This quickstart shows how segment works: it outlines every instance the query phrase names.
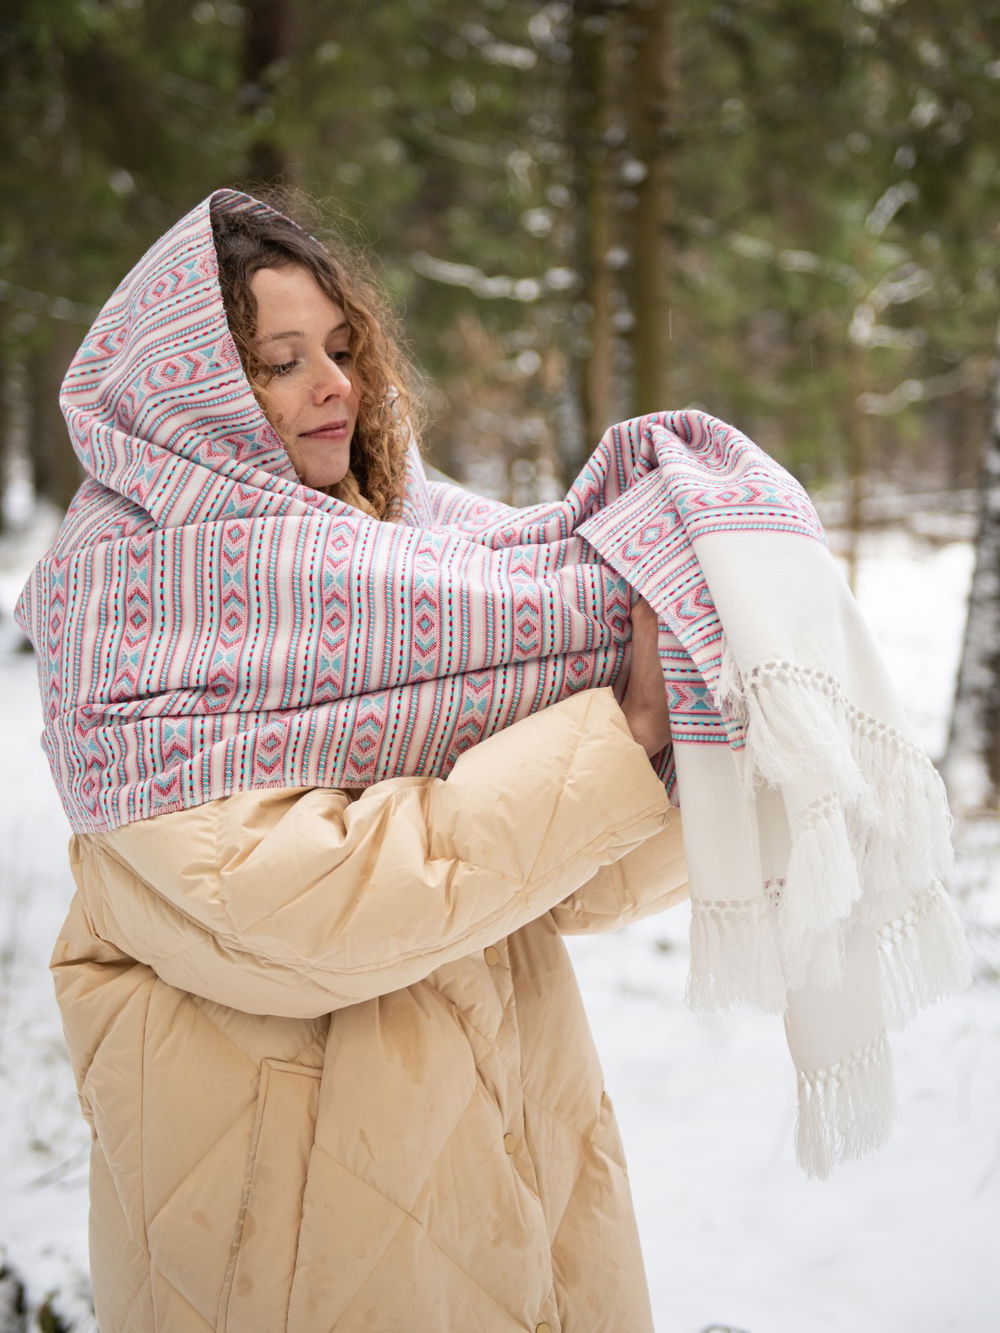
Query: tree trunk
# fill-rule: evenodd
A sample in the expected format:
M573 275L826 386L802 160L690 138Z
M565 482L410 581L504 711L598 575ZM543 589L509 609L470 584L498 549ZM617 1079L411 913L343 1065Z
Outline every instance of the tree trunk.
M13 376L11 372L11 359L9 347L4 339L0 338L0 534L4 531L6 524L6 489L8 477L8 464L14 427L13 422Z
M67 507L82 478L82 470L70 443L66 426L59 406L58 395L65 372L78 344L79 329L61 322L53 322L53 341L48 347L33 354L27 364L28 446L35 494L63 508Z
M991 430L982 465L975 557L963 646L958 672L946 755L942 768L956 811L996 810L1000 791L1000 370L998 366ZM1000 356L1000 329L998 325L997 349Z
M677 66L672 0L630 0L626 14L628 41L633 51L626 93L628 123L627 158L624 164L625 183L635 194L631 231L628 297L631 311L632 413L640 414L668 407L668 373L669 367L671 248L669 230L675 205L673 116L676 104Z
M576 266L580 282L582 304L585 311L575 358L584 446L576 458L567 459L571 474L614 419L614 275L610 261L614 235L614 209L611 152L609 141L612 83L613 0L575 0L572 10L570 44L572 53L567 108L577 223Z
M277 62L288 58L291 52L294 11L292 0L248 0L244 7L243 58L243 85L241 96L247 115L254 120L255 128L247 150L246 172L249 183L258 185L287 182L291 166L290 160L275 130L275 114L273 106L273 70Z
M846 560L846 577L851 591L857 593L861 545L865 528L865 510L866 480L871 460L874 456L873 425L872 419L862 406L865 393L870 389L866 359L867 349L849 342L848 353L851 360L851 380L846 419L845 460L847 465Z

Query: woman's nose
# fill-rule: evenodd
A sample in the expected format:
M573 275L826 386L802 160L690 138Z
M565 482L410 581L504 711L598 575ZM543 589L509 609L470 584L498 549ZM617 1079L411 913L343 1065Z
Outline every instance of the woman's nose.
M352 385L348 376L337 362L327 359L317 379L314 390L315 395L320 402L329 397L343 398L350 393Z

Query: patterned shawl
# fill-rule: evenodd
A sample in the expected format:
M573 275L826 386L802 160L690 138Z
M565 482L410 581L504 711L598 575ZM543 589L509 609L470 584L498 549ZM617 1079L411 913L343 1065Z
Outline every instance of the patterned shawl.
M563 501L516 510L428 478L413 450L403 519L385 524L301 484L251 391L224 318L211 225L213 210L263 210L265 205L228 189L208 197L152 247L109 299L68 370L60 401L86 476L49 553L30 576L17 615L37 650L45 726L43 744L73 829L98 831L251 788L324 785L356 788L396 774L446 774L465 747L576 690L625 682L633 588L654 606L674 741L657 768L683 812L693 908L689 1000L703 1010L749 1001L784 1015L799 1085L798 1157L816 1175L885 1139L893 1107L885 1028L966 979L964 940L941 881L949 860L948 814L939 777L908 736L902 711L801 487L736 429L698 412L663 412L610 429Z

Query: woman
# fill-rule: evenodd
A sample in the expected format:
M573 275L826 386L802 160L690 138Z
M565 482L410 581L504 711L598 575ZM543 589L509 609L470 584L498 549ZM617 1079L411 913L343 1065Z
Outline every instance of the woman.
M623 1160L560 932L605 929L675 901L689 879L692 904L691 1002L706 1010L748 1000L783 1015L799 1084L798 1157L814 1175L885 1140L893 1105L885 1027L966 979L962 934L940 882L949 852L947 813L936 774L907 736L904 717L800 486L737 430L697 412L657 413L610 430L563 501L515 511L427 479L408 440L407 375L370 291L294 225L248 196L218 190L155 244L109 300L65 377L61 406L88 476L18 607L39 654L47 753L72 826L76 895L52 961L82 1105L93 1128L91 1268L103 1333L220 1329L251 1333L468 1329L584 1333L652 1327ZM683 797L685 855L664 788Z
M318 786L261 786L73 839L72 860L78 891L53 957L57 991L93 1143L91 1255L96 1312L102 1332L221 1329L324 1333L335 1330L592 1330L652 1327L621 1148L560 931L605 930L676 900L685 884L679 825L647 757L665 748L669 733L654 618L646 607L637 616L632 670L621 708L610 690L586 690L517 722L460 757L449 776L378 780L363 792ZM220 288L244 369L302 484L391 522L401 511L407 446L406 373L373 294L309 237L274 214L215 213ZM184 336L160 345L160 379ZM145 333L138 334L134 357L150 356Z

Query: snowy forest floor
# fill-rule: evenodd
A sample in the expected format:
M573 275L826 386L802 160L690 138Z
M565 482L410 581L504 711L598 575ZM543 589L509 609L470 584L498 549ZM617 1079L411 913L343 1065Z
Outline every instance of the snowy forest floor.
M744 1011L716 1019L695 1018L685 1008L687 910L682 908L611 936L574 940L571 946L628 1154L659 1333L694 1333L716 1327L755 1333L981 1333L1000 1328L1000 1278L996 1260L1000 1204L1000 825L986 820L957 830L960 856L955 885L975 950L977 981L971 990L932 1009L895 1042L900 1114L888 1148L821 1183L806 1181L793 1163L794 1086L780 1022ZM8 612L28 554L22 545L0 558L0 709L9 757L0 774L6 833L0 844L0 1256L24 1283L30 1323L4 1322L4 1288L0 1279L0 1332L37 1324L37 1311L49 1297L65 1328L91 1329L86 1280L86 1184L88 1137L77 1107L46 964L72 889L65 854L67 828L37 742L40 722L33 660L18 651ZM857 592L922 740L932 754L940 753L962 626L970 563L969 543L884 530L865 537Z

